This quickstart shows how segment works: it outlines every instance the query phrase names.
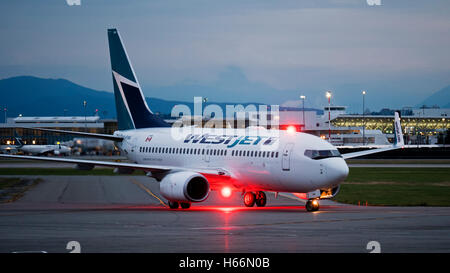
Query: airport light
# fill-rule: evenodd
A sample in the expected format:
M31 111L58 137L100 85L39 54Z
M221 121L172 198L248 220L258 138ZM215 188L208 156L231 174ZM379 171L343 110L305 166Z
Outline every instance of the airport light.
M300 98L302 100L302 104L303 120L303 125L305 129L305 115L304 108L304 104L306 97L307 96L301 95Z
M84 111L85 119L85 130L87 133L87 121L86 110L87 102L85 99L83 102Z
M364 89L362 92L363 106L362 110L363 120L363 146L364 146L366 142L365 139L365 98L366 92Z
M326 94L326 98L327 96L329 106L328 110L329 116L328 114L328 119L329 123L328 121L329 129L328 140L331 144L331 98L332 94L331 91L327 91Z

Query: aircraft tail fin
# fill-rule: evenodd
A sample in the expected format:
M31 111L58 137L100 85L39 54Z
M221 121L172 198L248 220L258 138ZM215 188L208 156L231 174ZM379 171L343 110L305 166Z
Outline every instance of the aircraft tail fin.
M119 130L160 127L169 127L170 125L156 115L152 113L146 102L145 98L132 67L119 33L117 29L108 29L108 36L110 56L112 72L115 99Z
M16 143L18 148L22 147L24 145L21 139L22 138L17 137L14 137Z
M405 145L402 130L400 120L400 116L399 111L397 111L395 112L394 121L394 146L399 147L401 147Z

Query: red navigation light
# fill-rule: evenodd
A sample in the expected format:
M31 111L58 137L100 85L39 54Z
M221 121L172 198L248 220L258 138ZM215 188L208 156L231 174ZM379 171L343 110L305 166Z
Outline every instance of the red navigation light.
M221 195L226 198L230 197L232 193L231 189L228 187L223 187L221 190Z
M284 130L288 132L290 134L297 132L301 132L302 130L302 125L292 124L291 124L287 123L289 124L280 125L280 130Z
M291 125L289 125L286 129L288 133L295 133L297 130L295 126Z

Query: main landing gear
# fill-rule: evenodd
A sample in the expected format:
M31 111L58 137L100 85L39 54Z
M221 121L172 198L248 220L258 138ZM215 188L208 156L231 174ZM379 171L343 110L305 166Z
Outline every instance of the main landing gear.
M318 199L309 199L306 203L305 207L308 212L318 211L319 209L319 204Z
M265 193L263 191L259 191L254 193L252 192L246 192L244 195L244 205L247 207L251 207L255 205L259 207L263 207L265 206L267 202L267 198Z
M182 209L186 209L190 208L191 204L192 203L182 202L168 201L168 205L170 209L178 209L179 205Z

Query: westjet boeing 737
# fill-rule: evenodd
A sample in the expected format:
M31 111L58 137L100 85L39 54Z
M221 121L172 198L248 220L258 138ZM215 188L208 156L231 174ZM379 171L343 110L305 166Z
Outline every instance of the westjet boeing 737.
M61 162L77 164L79 169L91 169L95 166L104 166L116 168L120 172L125 173L134 170L142 170L159 182L161 195L167 199L170 208L189 208L192 203L205 201L211 190L237 191L242 193L244 206L266 206L266 192L291 192L307 200L305 208L309 211L319 210L319 199L333 198L338 192L340 185L347 177L349 169L344 159L401 148L404 144L399 115L395 113L395 144L389 147L341 155L336 148L328 142L310 134L280 130L266 130L254 128L240 129L197 128L191 126L187 132L174 136L174 131L183 128L174 128L152 113L148 106L117 29L108 29L108 35L113 83L119 130L112 135L96 134L47 129L39 130L112 140L127 158L134 163L127 163L29 156L0 155L0 157Z

